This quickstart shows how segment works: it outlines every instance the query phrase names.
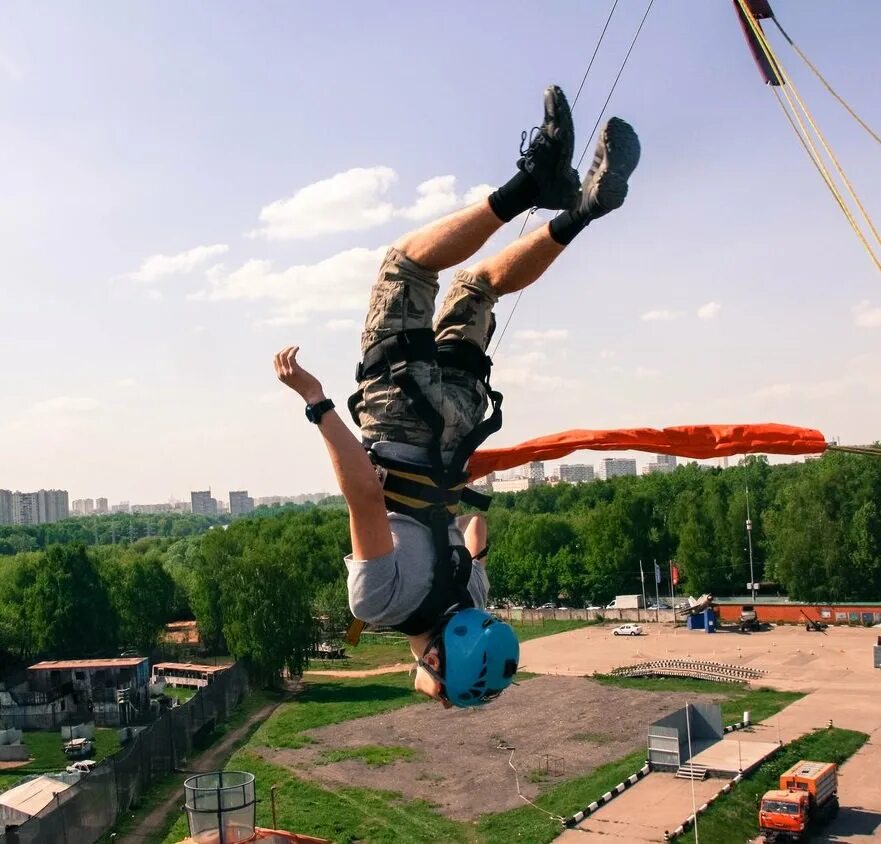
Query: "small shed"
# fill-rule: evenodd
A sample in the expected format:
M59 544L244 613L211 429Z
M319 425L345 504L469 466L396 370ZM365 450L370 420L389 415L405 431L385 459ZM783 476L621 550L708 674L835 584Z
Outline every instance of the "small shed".
M652 767L661 770L676 771L693 756L720 740L724 733L720 706L716 704L691 704L666 716L650 725L648 729L648 757ZM689 753L689 734L691 751Z

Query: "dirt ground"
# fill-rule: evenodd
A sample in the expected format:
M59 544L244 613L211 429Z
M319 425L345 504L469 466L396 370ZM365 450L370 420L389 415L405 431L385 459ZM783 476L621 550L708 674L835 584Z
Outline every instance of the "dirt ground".
M336 786L360 785L401 792L408 798L424 798L452 819L469 820L487 812L503 811L523 804L517 795L514 773L508 765L513 749L513 763L519 772L522 793L532 799L542 786L529 780L541 767L545 754L560 758L561 777L545 777L549 784L580 775L646 745L646 725L685 704L684 694L635 691L606 686L578 677L535 677L507 691L499 700L479 712L464 710L445 712L438 706L422 705L308 731L315 744L299 749L259 750L267 761L289 767L302 776ZM371 768L358 759L322 765L321 750L358 747L366 745L394 745L416 749L417 757Z

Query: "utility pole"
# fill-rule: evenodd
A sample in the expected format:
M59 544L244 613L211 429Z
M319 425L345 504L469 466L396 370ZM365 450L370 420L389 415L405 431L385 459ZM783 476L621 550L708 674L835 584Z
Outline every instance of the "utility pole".
M749 501L749 491L747 482L746 487L746 527L748 538L749 564L750 566L750 580L751 598L754 602L756 594L755 589L754 567L752 543L751 537L752 523L750 516Z

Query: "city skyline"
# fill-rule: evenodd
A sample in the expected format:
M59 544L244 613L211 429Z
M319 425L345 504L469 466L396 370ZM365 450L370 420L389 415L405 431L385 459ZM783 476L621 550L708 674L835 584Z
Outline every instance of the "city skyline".
M541 120L541 91L553 82L574 96L609 9L595 4L542 6L543 27L558 34L555 50L536 53L536 22L499 1L414 6L395 18L396 50L376 51L389 37L389 18L372 6L351 6L343 19L322 4L245 6L221 0L207 7L116 4L91 17L72 4L6 4L0 12L0 109L4 140L0 244L5 260L0 347L8 362L0 391L0 465L5 486L33 490L63 483L77 498L154 501L197 488L273 490L337 489L320 438L304 417L302 401L276 382L271 356L292 343L345 415L368 296L385 248L408 229L480 196L512 175L521 133ZM878 277L755 70L731 4L679 4L651 13L606 111L631 120L642 140L642 158L623 209L591 225L519 304L502 299L492 385L505 394L505 427L487 445L498 448L558 430L774 421L811 427L846 443L872 443L881 429L881 289ZM828 0L804 0L781 11L793 36L870 126L881 127L881 104L870 81L878 75L881 5L864 3L830 19ZM881 176L872 142L787 50L785 61L872 213L881 211ZM621 3L574 112L579 155L603 104L644 9ZM517 236L521 219L494 235L486 251L497 250ZM538 213L527 226L543 225L550 215Z

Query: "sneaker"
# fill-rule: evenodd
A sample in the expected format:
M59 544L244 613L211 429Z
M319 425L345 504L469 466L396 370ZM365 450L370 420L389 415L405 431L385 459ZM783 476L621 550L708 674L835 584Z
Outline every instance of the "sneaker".
M632 127L620 118L612 117L603 128L598 141L593 162L583 184L581 197L577 204L578 209L591 219L596 219L622 206L628 192L628 179L638 164L641 149L638 137Z
M536 206L547 209L562 209L571 207L577 200L580 184L578 173L571 165L574 147L574 129L569 105L561 89L554 85L546 89L544 97L544 123L532 130L528 147L526 146L527 132L523 132L521 140L521 157L517 163L517 168L533 177L540 187L536 202Z

